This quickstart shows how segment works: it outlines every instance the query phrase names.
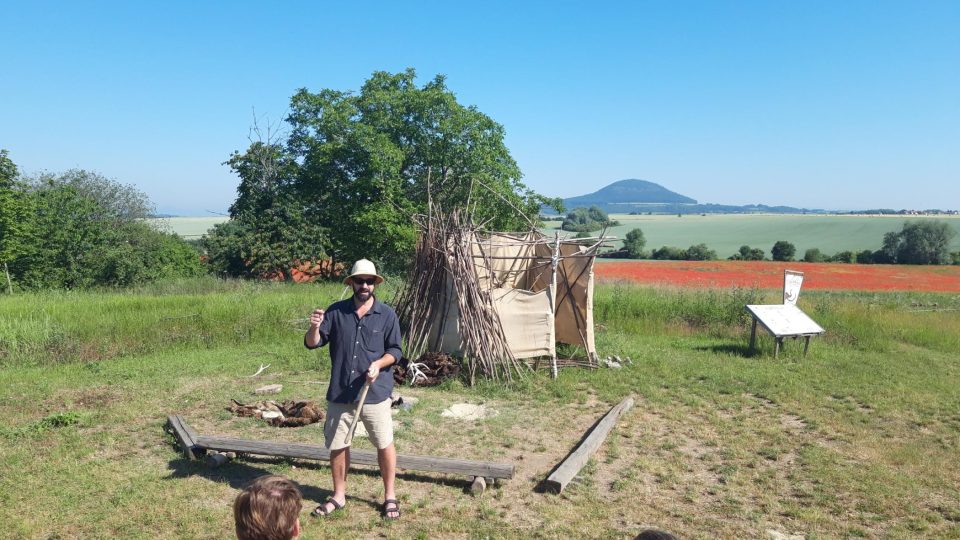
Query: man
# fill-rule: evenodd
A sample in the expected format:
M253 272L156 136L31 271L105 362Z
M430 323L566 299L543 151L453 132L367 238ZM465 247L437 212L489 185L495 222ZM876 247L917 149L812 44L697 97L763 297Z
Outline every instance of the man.
M304 338L305 347L312 349L330 344L331 374L327 393L328 409L324 427L325 445L329 449L334 493L310 514L316 517L325 517L342 509L346 502L346 479L350 461L349 447L346 438L364 382L371 383L360 417L378 453L378 461L384 486L383 518L398 519L401 511L394 490L396 454L393 438L390 396L393 388L393 364L401 358L401 339L397 315L393 310L375 298L374 289L385 280L377 272L374 264L367 259L357 260L344 282L353 289L353 298L335 303L326 310L317 309L311 314L309 327Z
M235 530L238 540L290 540L299 536L300 532L299 514L302 508L302 499L300 491L293 482L283 477L274 475L266 475L258 478L240 493L235 500L234 505Z

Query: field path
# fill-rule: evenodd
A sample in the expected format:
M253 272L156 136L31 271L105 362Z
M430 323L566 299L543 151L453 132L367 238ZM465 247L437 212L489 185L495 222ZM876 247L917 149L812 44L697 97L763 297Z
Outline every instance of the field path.
M639 283L660 284L697 288L716 287L754 287L775 289L782 287L784 268L805 272L803 288L838 290L960 292L960 266L872 265L853 264L755 261L598 261L594 268L597 279L605 281L626 280Z

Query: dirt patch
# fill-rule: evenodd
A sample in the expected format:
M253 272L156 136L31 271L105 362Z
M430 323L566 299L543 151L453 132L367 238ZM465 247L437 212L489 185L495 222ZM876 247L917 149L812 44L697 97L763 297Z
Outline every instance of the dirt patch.
M480 420L498 415L498 411L488 408L482 404L477 404L462 403L458 404L453 404L442 412L440 416L462 420Z

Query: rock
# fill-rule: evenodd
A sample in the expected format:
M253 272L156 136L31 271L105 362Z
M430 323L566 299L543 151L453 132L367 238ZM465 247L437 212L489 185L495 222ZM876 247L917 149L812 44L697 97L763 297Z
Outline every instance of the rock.
M281 392L284 387L280 384L269 384L256 389L254 393L259 395L268 394L275 394Z
M785 533L772 529L767 529L766 532L768 537L772 540L804 540L805 536L804 534L795 534Z

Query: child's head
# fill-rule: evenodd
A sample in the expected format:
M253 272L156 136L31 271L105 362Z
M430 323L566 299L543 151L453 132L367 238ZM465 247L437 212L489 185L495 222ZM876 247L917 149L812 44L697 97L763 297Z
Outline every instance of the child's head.
M280 476L266 475L256 479L239 494L234 503L234 511L236 535L241 540L289 540L299 535L300 531L299 515L302 507L302 496L297 486L290 480Z

